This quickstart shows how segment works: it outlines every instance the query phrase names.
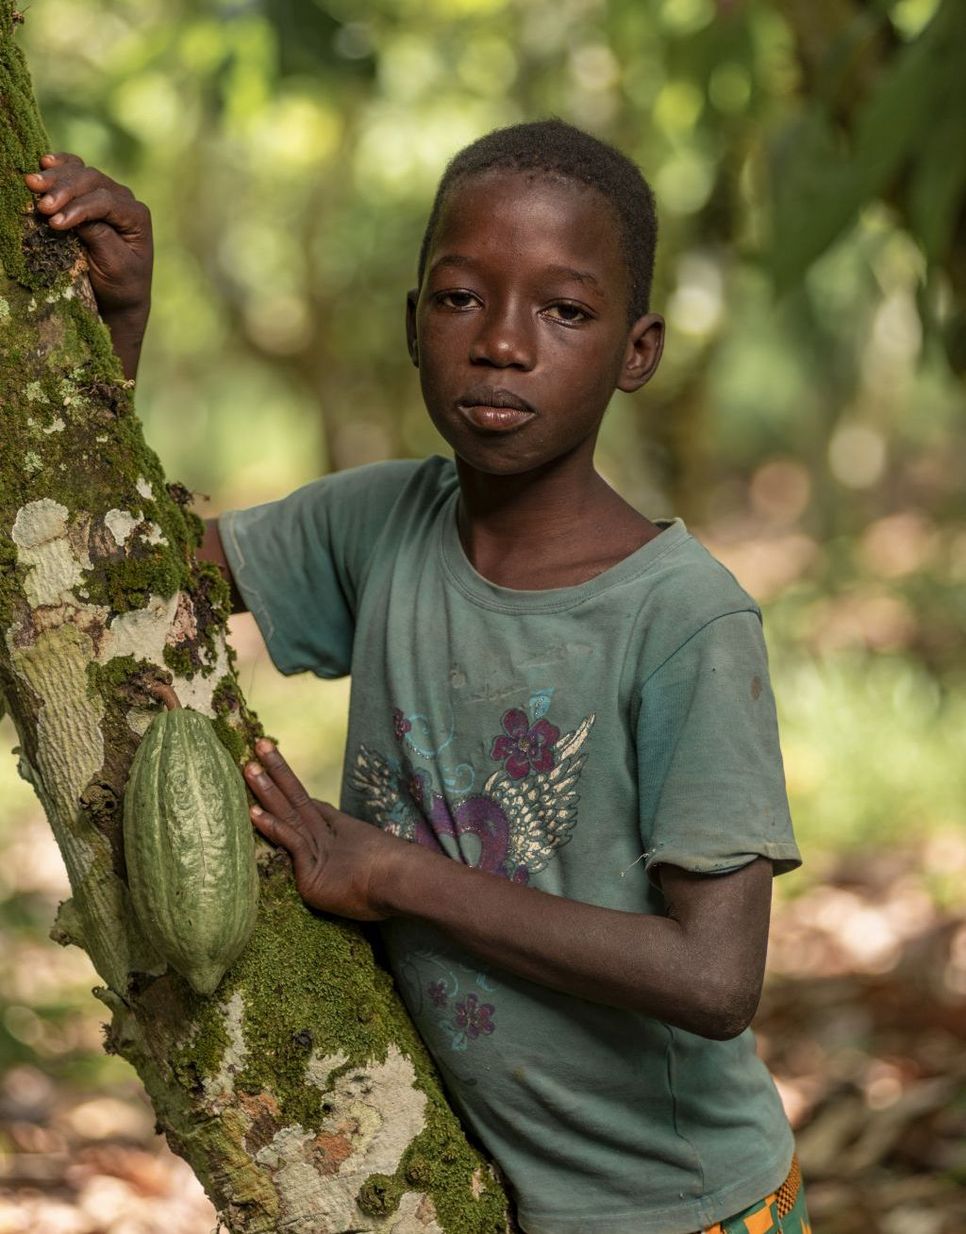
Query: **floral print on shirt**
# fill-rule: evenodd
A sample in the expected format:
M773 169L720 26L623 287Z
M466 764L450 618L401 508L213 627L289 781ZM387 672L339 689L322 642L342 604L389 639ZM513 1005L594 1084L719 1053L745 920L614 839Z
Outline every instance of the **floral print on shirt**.
M465 1054L474 1043L498 1033L496 998L497 985L487 972L471 970L435 951L420 948L407 956L397 973L400 988L414 1017L424 1027L428 1017L442 1044L456 1054ZM475 1082L469 1075L460 1078L465 1083Z
M506 711L502 719L504 733L494 739L489 757L502 762L507 773L513 780L519 780L531 771L542 772L550 771L555 764L553 748L560 735L560 730L541 717L532 727L525 712L517 708Z
M404 759L361 746L354 762L351 783L366 804L364 815L386 831L489 872L525 884L551 861L556 851L569 841L577 821L578 784L587 756L585 746L596 717L592 713L566 734L546 717L552 690L531 695L530 714L516 706L502 712L500 728L487 747L490 759L500 764L474 793L478 773L469 766L469 791L455 792L453 779L442 775L433 760L428 767L417 766L414 759L426 756L425 748L413 738L413 722L400 707L391 710L392 734L406 752ZM460 979L442 957L421 953L420 959L436 970L428 982L414 963L406 977L410 996L423 1006L454 1051L466 1051L471 1044L498 1033L497 1005L484 996L494 988L482 973L473 977L482 994L462 988ZM440 789L434 785L433 773L441 774Z
M549 863L557 849L568 842L577 821L578 784L587 756L584 748L596 717L592 713L566 734L539 712L532 720L521 708L510 708L500 717L502 732L492 737L488 757L502 765L485 779L479 792L440 791L434 786L431 769L416 767L411 758L388 757L366 746L359 747L350 781L365 803L365 816L385 830L448 855L465 863L525 884ZM396 739L405 744L409 723L400 707L391 714ZM546 694L537 695L543 707Z

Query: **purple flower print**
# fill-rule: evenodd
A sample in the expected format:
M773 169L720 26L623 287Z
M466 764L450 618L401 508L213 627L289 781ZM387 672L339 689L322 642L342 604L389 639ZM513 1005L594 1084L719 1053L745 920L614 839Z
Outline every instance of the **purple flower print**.
M511 779L517 780L526 776L530 771L547 772L554 767L553 747L560 735L560 729L541 717L531 728L525 712L519 709L509 709L502 717L504 733L494 739L490 754L491 758L504 762L504 768Z
M491 1034L495 1028L492 1019L494 1012L494 1005L487 1003L479 1004L476 994L469 993L464 1001L456 1004L455 1024L457 1028L465 1030L468 1037L475 1040L482 1034Z
M427 992L432 1002L436 1007L441 1008L446 1006L448 999L445 984L441 979L430 983L427 987Z
M411 731L412 727L411 723L405 716L401 709L395 707L392 714L394 731L396 741L402 741L407 733Z

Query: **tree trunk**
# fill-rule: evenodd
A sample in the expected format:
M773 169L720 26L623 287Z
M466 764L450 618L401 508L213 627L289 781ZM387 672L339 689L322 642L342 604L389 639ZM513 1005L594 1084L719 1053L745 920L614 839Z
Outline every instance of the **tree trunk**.
M236 1234L371 1232L481 1234L507 1230L506 1200L489 1166L468 1143L444 1099L426 1053L360 928L309 911L295 892L288 858L258 841L260 908L253 939L211 998L201 998L163 962L133 916L126 880L121 825L123 792L133 751L158 707L144 687L161 679L172 681L182 703L210 716L227 748L240 760L258 729L238 687L225 637L227 590L216 569L193 560L201 529L182 486L166 484L158 459L143 443L131 398L94 305L80 248L39 220L20 178L48 147L15 35L21 18L9 0L0 0L0 634L0 694L18 730L20 767L44 806L68 870L73 897L61 905L51 937L87 950L104 984L94 992L112 1013L106 1044L137 1068L171 1147L191 1163L228 1228Z

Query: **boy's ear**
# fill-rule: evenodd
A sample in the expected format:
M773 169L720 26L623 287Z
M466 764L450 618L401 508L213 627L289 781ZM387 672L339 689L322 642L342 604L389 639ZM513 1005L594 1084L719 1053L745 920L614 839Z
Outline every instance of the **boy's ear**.
M409 290L406 299L406 328L407 346L410 357L414 366L418 368L418 347L416 329L416 309L418 297L418 288Z
M658 366L663 350L666 323L660 314L648 313L638 319L629 331L623 362L617 388L628 393L638 390L652 377Z

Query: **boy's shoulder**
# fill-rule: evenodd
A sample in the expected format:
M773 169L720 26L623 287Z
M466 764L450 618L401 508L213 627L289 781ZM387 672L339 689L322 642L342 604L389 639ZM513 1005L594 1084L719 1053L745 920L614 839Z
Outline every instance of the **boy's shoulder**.
M650 585L658 589L663 604L704 617L738 611L760 612L758 605L730 570L710 552L697 535L688 530L681 519L673 519L660 523L665 529L657 544L667 537L665 549L659 553L650 572Z
M757 603L726 566L722 563L688 530L679 518L664 524L665 529L654 544L658 545L667 537L663 547L641 579L644 588L642 599L644 611L643 632L651 657L657 651L661 660L671 655L700 632L720 618L744 614L760 628L761 612Z

